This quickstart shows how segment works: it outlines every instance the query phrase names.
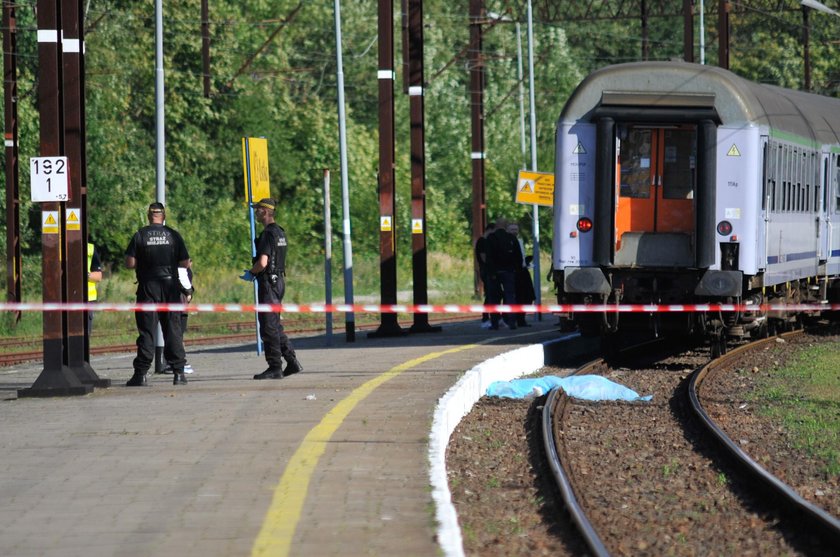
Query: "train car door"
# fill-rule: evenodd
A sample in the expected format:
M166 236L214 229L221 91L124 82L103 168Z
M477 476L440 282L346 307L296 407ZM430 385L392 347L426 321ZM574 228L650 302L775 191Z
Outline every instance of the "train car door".
M696 174L696 131L693 126L679 127L657 127L625 124L618 126L618 157L616 173L617 189L615 250L620 251L624 234L665 233L679 233L693 238L695 224L694 205Z

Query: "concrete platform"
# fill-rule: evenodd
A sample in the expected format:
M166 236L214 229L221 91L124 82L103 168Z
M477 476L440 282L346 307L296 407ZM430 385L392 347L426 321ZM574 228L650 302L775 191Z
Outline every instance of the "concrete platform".
M394 555L433 556L442 554L436 538L435 508L429 483L428 447L431 422L437 402L466 370L498 354L560 336L552 315L528 328L495 331L481 330L478 320L443 324L441 332L372 339L361 332L353 344L337 334L329 347L323 337L292 338L305 372L280 380L253 381L252 375L266 368L263 357L256 355L255 344L189 349L188 358L195 370L186 386L172 386L172 375L153 375L148 388L123 387L131 372L132 353L97 357L91 363L98 376L112 379L113 386L83 396L59 398L16 398L17 389L29 387L42 370L39 364L0 369L0 556L186 556L299 555L303 556Z

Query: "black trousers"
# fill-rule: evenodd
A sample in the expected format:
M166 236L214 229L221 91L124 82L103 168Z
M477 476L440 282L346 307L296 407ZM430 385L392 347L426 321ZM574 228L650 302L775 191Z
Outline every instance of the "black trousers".
M265 357L270 369L282 369L282 357L286 358L295 357L295 353L290 341L284 330L279 313L269 312L261 312L257 315L260 328L260 336L264 346ZM273 284L266 273L257 277L258 291L258 303L263 304L281 304L285 292L285 280L283 276L279 276Z
M525 305L534 303L535 299L535 291L531 275L528 269L523 267L516 271L515 279L516 303ZM521 325L525 324L525 313L515 313L517 323Z
M133 362L135 373L146 373L154 360L155 352L155 318L156 314L161 327L164 339L164 357L174 370L182 371L186 361L181 324L181 312L135 312L135 318L138 330L137 347L137 355ZM138 283L137 303L180 303L180 291L176 280L158 280Z
M498 272L488 274L487 295L487 303L492 305L497 304L516 304L516 299L515 294L516 290L515 285L515 271L496 271ZM498 313L490 313L491 325L497 326L501 317L509 326L517 324L514 314L508 313L503 315Z

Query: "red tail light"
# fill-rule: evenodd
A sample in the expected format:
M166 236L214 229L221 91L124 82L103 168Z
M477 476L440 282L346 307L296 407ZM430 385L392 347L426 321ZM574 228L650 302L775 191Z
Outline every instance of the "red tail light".
M585 217L581 217L577 222L577 229L582 232L588 232L591 230L593 225L591 220Z

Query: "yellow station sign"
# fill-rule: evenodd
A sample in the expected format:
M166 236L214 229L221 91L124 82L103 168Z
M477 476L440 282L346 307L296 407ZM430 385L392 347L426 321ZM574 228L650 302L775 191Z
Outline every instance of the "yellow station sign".
M269 170L267 138L242 138L243 164L243 169L245 188L245 202L257 201L261 199L270 197Z
M520 170L518 176L516 188L516 196L515 200L517 203L538 205L551 207L553 205L554 189L554 175L550 173L545 173Z

